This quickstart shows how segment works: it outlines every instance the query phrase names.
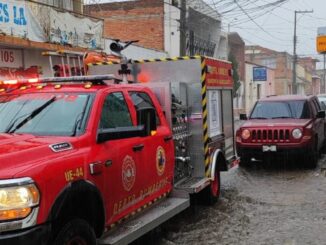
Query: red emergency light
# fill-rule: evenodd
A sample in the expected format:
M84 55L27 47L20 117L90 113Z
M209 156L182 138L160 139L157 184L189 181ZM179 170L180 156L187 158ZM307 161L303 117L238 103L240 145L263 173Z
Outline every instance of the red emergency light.
M2 82L4 85L14 85L18 84L18 80L6 80Z
M22 84L35 83L39 82L39 79L37 78L29 78L31 79L26 79L16 80L18 79L6 80L2 81L1 84L6 85L13 85Z
M89 84L106 85L105 81L111 80L112 81L116 78L112 75L97 75L93 76L84 76L62 77L58 77L38 78L34 78L16 79L6 80L0 81L0 85L4 85L7 87L11 87L26 86L30 84L54 84L56 85L65 83L69 84L73 83L78 84L87 84L86 88L89 88Z

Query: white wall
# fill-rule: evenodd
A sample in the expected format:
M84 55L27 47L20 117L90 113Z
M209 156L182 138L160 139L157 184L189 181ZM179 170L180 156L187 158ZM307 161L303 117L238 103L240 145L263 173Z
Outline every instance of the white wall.
M228 43L227 34L225 32L221 32L219 44L216 51L215 57L219 59L227 60L228 58Z
M179 9L175 7L170 5L169 3L165 3L164 6L164 48L170 57L173 57L180 56L180 27L179 29L180 24L178 20L180 20L180 11Z
M165 58L169 55L165 52L152 49L144 48L140 46L134 45L129 45L122 53L127 56L128 59L144 59L161 58ZM114 41L110 39L105 39L104 42L104 49L103 51L107 53L111 53L110 46L110 44Z

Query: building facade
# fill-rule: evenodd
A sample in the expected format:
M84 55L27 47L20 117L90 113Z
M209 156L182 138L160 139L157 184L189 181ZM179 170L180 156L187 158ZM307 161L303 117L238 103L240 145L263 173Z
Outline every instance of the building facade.
M266 66L262 66L259 64L247 61L245 63L245 89L244 87L245 93L245 114L249 114L254 105L258 99L277 94L276 93L276 87L275 70L270 68ZM265 70L264 79L256 79L254 70L258 68Z
M82 52L89 49L99 49L103 48L103 21L100 19L86 16L76 12L81 12L81 1L47 1L5 0L1 2L3 8L7 10L1 13L2 20L0 23L1 34L0 35L0 75L1 79L8 79L26 77L51 76L53 72L49 64L47 57L42 56L42 51L47 51L66 50L72 52ZM57 57L53 59L53 65L61 62L61 58Z
M139 40L139 44L144 47L163 51L167 52L169 56L192 55L205 55L222 59L227 59L227 39L226 34L222 32L220 15L202 0L187 1L183 0L137 0L133 1L116 2L97 4L91 4L84 6L84 12L90 15L100 17L104 19L104 36L125 41L130 40Z
M317 60L310 57L297 58L296 70L296 74L295 85L293 80L293 56L285 52L280 52L262 47L253 45L255 46L246 46L246 60L252 62L266 66L270 68L275 69L275 92L277 95L288 94L292 94L294 90L294 85L296 88L297 94L310 94L314 93L319 90L320 83L315 79L312 78L315 76L316 64Z

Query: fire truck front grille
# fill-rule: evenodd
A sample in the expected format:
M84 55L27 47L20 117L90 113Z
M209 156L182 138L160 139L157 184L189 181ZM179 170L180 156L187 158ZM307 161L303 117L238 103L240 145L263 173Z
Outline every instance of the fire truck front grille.
M267 141L280 142L278 141L290 140L290 130L286 129L276 129L278 130L272 129L264 129L260 130L252 130L251 133L251 138L253 142Z

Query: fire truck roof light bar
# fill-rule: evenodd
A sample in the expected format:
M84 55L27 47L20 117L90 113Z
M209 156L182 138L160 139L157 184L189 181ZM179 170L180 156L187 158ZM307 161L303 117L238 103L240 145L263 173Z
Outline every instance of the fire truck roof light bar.
M63 77L56 77L40 78L39 81L41 83L53 83L70 82L85 82L100 81L109 80L113 80L116 78L112 75L96 75L94 76L81 76ZM103 84L105 84L104 81Z
M114 76L112 75L93 75L89 76L82 76L62 77L56 77L38 78L24 79L14 80L10 80L0 81L0 84L7 85L27 84L30 83L78 83L97 82L97 84L106 85L105 81L108 80L116 80Z

